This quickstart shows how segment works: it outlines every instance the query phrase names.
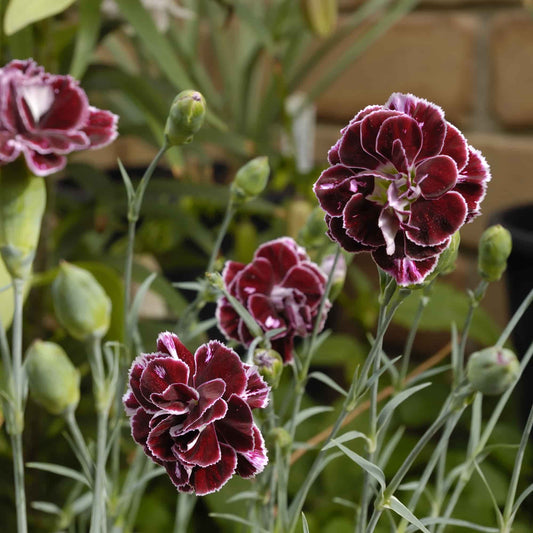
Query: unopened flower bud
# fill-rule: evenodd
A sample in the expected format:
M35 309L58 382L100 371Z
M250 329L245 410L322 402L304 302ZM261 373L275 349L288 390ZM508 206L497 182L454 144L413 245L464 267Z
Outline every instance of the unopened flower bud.
M0 253L7 269L13 278L24 279L29 276L38 243L42 218L46 203L46 192L43 178L34 176L30 174L23 162L14 162L0 168Z
M509 231L500 225L494 225L486 229L482 235L479 243L478 256L478 270L483 279L490 282L498 281L501 277L507 266L507 260L511 252L512 246L512 239Z
M282 449L286 449L292 444L292 440L290 435L288 431L281 427L276 427L269 432L269 436L274 442L274 443L279 445Z
M52 285L53 302L56 315L61 324L71 336L79 340L87 340L90 336L103 337L106 333L110 325L111 301L104 290L91 273L83 269L63 261L60 266L59 272Z
M326 236L327 226L324 219L324 211L319 207L315 207L308 217L305 224L301 229L298 238L299 243L303 245L307 249L311 249L319 247L325 243L323 242L329 242Z
M170 146L183 145L191 142L195 133L202 127L206 112L206 103L202 94L197 91L191 90L186 90L179 93L175 98L170 109L165 128L165 136Z
M339 255L335 268L332 273L335 258L335 254L330 254L323 259L320 268L328 278L331 274L332 278L333 276L329 297L331 301L337 297L343 288L347 271L347 267L345 259L343 255Z
M73 409L77 406L80 396L79 384L80 380L79 372L72 363L63 349L55 343L37 340L27 349L25 366L31 395L34 400L52 414L61 414L69 408Z
M458 256L460 241L460 234L458 230L457 232L452 235L451 241L449 246L440 254L437 265L435 271L440 275L446 275L454 271L456 267L456 261Z
M491 395L498 395L504 392L515 380L518 376L519 372L519 363L515 354L509 349L494 347L490 347L472 354L469 359L467 366L467 377L474 389L484 394Z
M280 354L274 350L270 349L259 349L254 352L253 361L257 367L260 374L272 388L277 388L283 369L283 360Z
M254 198L261 194L266 187L270 171L268 159L265 155L253 159L239 169L231 185L232 200L239 202L243 202Z
M305 18L311 31L317 36L322 38L326 37L332 33L336 26L338 13L337 0L301 0L300 5Z

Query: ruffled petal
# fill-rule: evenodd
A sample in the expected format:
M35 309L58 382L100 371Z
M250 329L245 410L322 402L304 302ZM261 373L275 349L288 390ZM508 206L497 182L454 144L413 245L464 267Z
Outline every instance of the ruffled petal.
M287 323L284 319L278 312L272 303L271 299L261 294L255 294L249 299L248 304L250 313L258 323L265 331L287 327Z
M150 396L151 402L156 406L163 410L177 415L185 413L189 411L189 407L192 402L196 403L199 398L198 392L183 383L173 383L162 393L152 393Z
M377 151L377 138L381 127L385 120L392 117L400 115L398 112L381 108L381 109L370 113L361 121L360 140L363 150L374 157L376 160L383 161L382 156ZM368 169L373 167L364 167Z
M230 446L220 443L221 459L213 465L203 468L195 468L191 476L190 481L197 495L202 496L217 491L232 477L235 472L237 464L236 452Z
M267 453L262 436L258 429L254 424L253 428L254 442L254 446L253 450L241 453L237 453L237 473L244 478L251 478L263 471L268 462Z
M287 274L281 285L282 287L298 289L306 297L306 305L308 305L312 308L316 307L320 301L324 292L324 278L319 276L304 264L293 267Z
M339 244L346 251L354 253L373 250L376 247L362 244L346 234L346 231L343 225L343 217L331 217L327 214L325 218L328 226L328 235L331 239Z
M244 391L246 386L246 375L241 361L239 357L234 351L217 341L211 341L199 347L195 354L195 358L197 371L194 377L194 382L196 387L206 382L219 378L223 380L226 385L226 389L223 396L226 400L233 394L241 395Z
M373 170L379 167L381 162L378 158L365 151L362 145L361 123L357 122L350 126L343 135L339 148L339 157L342 164L349 167ZM364 121L369 120L367 116Z
M254 446L253 429L253 420L251 410L247 403L240 397L233 395L228 402L228 409L224 418L216 421L215 426L221 441L229 445L238 452L243 452L252 450Z
M238 333L238 329L240 320L239 316L226 298L220 298L217 303L216 316L219 329L229 338L239 340L240 338Z
M467 211L467 206L465 201L459 193L451 191L434 200L425 200L421 197L411 205L411 215L409 221L409 228L406 232L407 236L415 243L421 245L434 245L442 243L457 231L465 222Z
M243 269L239 276L237 295L241 301L245 301L251 296L255 294L269 294L275 282L273 266L270 261L262 257L258 257Z
M424 198L429 199L438 198L455 186L458 176L456 164L450 156L440 155L426 159L416 167L416 173L415 180L419 187Z
M178 336L173 333L167 331L159 334L157 341L157 350L163 354L167 354L172 357L183 361L189 369L188 377L193 375L195 371L195 367L194 358L192 354L184 345L180 340ZM188 383L188 378L183 381Z
M408 163L412 163L420 151L422 142L422 134L418 123L412 118L408 116L394 116L385 120L380 127L376 141L376 148L378 152L384 156L387 160L392 161L394 152L394 141L400 141L405 152Z
M299 263L299 257L300 249L292 239L283 237L264 244L259 247L254 255L254 262L258 259L262 258L267 260L270 264L274 275L274 283L280 282L291 267Z
M449 123L447 123L447 127L446 134L442 150L441 151L441 155L448 155L455 161L458 170L461 171L466 165L468 158L468 145L463 135L456 127Z
M215 464L221 460L221 452L217 435L213 424L208 424L196 437L196 438L187 445L187 449L183 451L176 450L175 453L180 460L199 467L206 467Z
M358 187L352 171L343 165L335 165L324 171L314 185L314 191L322 209L331 216L340 216L346 204L352 195L357 192Z
M65 156L52 153L46 154L41 154L25 146L23 150L27 166L34 175L43 177L57 172L65 168L67 160Z
M242 396L243 398L251 409L259 408L263 408L267 406L269 402L269 398L270 388L258 372L256 367L248 365L244 365L245 367L247 378L247 382L245 391Z
M93 107L89 107L89 116L82 130L88 137L90 141L92 149L104 147L112 142L118 136L117 128L118 120L118 116L108 111L98 109Z
M177 359L170 357L159 357L149 361L142 373L140 381L140 389L143 396L148 399L154 393L163 393L169 385L177 383L186 384L189 372L187 365L183 362Z
M369 201L362 194L355 194L346 205L343 215L343 225L348 236L365 245L374 247L383 245L385 242L383 235L379 229L378 224L379 218L383 207Z

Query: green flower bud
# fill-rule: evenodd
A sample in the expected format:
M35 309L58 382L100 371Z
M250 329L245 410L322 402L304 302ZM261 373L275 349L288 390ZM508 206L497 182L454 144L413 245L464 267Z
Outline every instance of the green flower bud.
M55 343L37 340L27 349L25 365L31 396L38 403L52 414L60 414L69 409L73 409L77 406L80 396L79 382L80 376L79 372L72 363L63 349Z
M458 231L452 235L450 244L440 255L438 261L435 271L440 275L446 275L454 271L456 267L456 261L458 256L460 241L460 234Z
M46 203L46 192L43 178L34 176L30 174L23 162L14 162L0 168L0 253L7 269L13 278L23 279L29 276L38 243L42 218Z
M337 0L301 0L300 4L304 16L308 24L310 30L317 36L323 38L331 34L335 28L337 23L338 8L337 7Z
M507 266L507 260L511 252L512 246L512 239L509 231L500 225L495 225L486 229L482 235L479 243L478 254L478 270L483 279L490 282L498 281L501 277Z
M280 380L283 369L283 360L280 354L274 350L270 349L259 349L254 352L253 360L260 374L273 389L277 388Z
M239 169L231 185L231 190L232 200L240 203L254 198L261 194L266 187L270 171L268 160L267 156L261 156L253 159Z
M63 261L60 266L59 272L52 285L52 293L55 312L59 321L72 337L83 341L92 336L103 337L109 328L111 311L111 301L103 289L90 272Z
M202 127L206 112L206 103L202 94L193 90L186 90L179 93L175 98L170 109L165 128L165 138L170 146L183 145L191 142L195 133Z
M292 441L289 432L285 429L281 427L277 427L272 429L269 433L269 437L274 443L279 445L282 449L286 449L291 445Z
M511 350L503 348L491 347L471 354L467 366L467 377L474 389L484 394L491 395L498 395L504 392L515 380L518 376L519 372L519 363L516 356Z
M315 207L308 217L306 222L299 232L298 239L299 243L307 249L317 248L323 245L324 243L330 241L326 237L327 226L325 222L323 210L319 207Z

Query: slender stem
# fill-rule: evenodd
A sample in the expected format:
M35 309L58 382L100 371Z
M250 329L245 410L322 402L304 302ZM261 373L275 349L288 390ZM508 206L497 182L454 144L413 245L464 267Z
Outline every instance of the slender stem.
M76 419L74 409L69 409L64 413L64 418L67 424L74 442L85 464L85 469L90 475L92 468L92 459L87 446Z
M89 353L89 359L93 377L93 385L97 418L97 430L95 476L93 487L93 503L92 508L90 533L105 533L107 530L107 521L106 502L107 498L106 467L107 453L106 455L108 417L110 404L108 385L106 380L101 349L101 338L98 336L93 336L90 340L88 345Z
M474 312L483 298L489 283L485 280L481 280L473 294L471 294L470 304L463 328L457 360L456 368L454 370L454 383L456 385L462 381L464 372L464 360L467 340Z
M124 273L124 331L127 341L131 340L128 334L127 336L128 324L128 317L131 299L132 274L136 226L137 220L130 219L128 222L128 235L127 248Z
M516 457L512 476L503 514L503 531L511 531L513 519L512 513L516 495L520 475L526 447L528 443L530 434L533 426L533 405L529 413L525 428L523 432L518 452Z
M196 498L194 495L185 493L180 493L177 498L176 512L174 528L174 533L182 533L186 532L193 511L196 503Z
M533 301L533 288L525 298L501 334L496 344L496 348L501 348L508 338L512 332L526 310Z
M212 272L222 244L224 238L227 232L230 223L236 211L236 210L232 201L229 201L227 205L224 217L213 248L211 253L206 272Z
M27 529L26 502L24 475L23 442L22 437L24 425L24 408L26 392L25 377L22 366L22 357L23 297L24 279L13 278L14 298L14 313L12 327L12 368L13 399L11 423L8 428L11 435L15 489L17 523L18 533L26 533Z

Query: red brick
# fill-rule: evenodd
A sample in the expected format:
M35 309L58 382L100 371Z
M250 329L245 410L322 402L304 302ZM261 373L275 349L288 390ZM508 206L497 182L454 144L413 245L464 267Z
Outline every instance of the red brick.
M524 10L513 10L509 12L504 12L495 17L492 24L490 49L491 53L491 91L492 106L498 118L505 126L533 126L533 18Z
M472 110L474 98L476 40L479 29L477 17L464 13L427 12L423 13L413 13L405 17L367 49L326 92L318 101L319 116L328 120L347 121L360 109L371 103L384 103L393 91L410 92L433 101L446 109L447 116L454 122L461 123ZM327 59L326 66L333 64L340 56L340 52Z

